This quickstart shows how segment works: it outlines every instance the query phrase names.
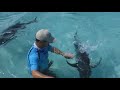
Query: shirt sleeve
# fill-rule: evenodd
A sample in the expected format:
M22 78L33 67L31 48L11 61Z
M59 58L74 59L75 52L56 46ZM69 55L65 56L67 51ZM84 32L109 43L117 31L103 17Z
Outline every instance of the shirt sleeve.
M38 70L38 58L35 56L30 56L30 69L31 71L36 70Z
M48 51L51 51L52 53L53 49L53 46L49 45L48 47Z

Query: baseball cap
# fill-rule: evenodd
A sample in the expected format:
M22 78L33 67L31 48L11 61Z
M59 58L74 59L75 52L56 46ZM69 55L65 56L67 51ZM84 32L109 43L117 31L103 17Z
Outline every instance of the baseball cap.
M48 30L49 29L43 29L39 30L36 34L36 39L40 40L41 41L46 41L50 43L52 43L56 41L56 40Z

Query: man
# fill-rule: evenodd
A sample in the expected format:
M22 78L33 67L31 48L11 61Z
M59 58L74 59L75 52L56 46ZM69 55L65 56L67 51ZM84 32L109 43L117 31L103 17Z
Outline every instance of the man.
M57 54L61 55L68 59L71 59L75 56L69 53L65 53L54 47L49 44L55 42L56 39L53 37L49 31L45 29L42 29L40 30L36 33L36 40L34 44L29 51L28 54L27 59L28 57L28 65L30 72L31 73L33 78L55 78L55 76L53 76L48 73L49 71L48 72L49 64L48 55L48 51L50 51Z

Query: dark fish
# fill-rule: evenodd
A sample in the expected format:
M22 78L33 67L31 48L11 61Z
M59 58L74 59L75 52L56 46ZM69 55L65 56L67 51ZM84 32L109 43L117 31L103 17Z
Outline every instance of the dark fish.
M83 49L82 45L78 38L77 33L77 31L74 36L74 42L75 40L74 44L76 55L76 61L77 63L72 64L67 61L68 64L73 67L76 67L79 72L80 77L83 78L90 78L91 74L91 69L97 67L100 63L102 59L101 57L99 61L100 62L98 62L94 65L90 65L90 61L89 54L84 50Z
M0 45L6 44L7 43L13 39L17 37L17 36L14 35L16 34L18 30L25 29L26 27L26 25L37 22L37 16L35 19L26 23L21 23L19 22L14 25L13 25L9 27L5 30L2 32L1 31L0 38Z

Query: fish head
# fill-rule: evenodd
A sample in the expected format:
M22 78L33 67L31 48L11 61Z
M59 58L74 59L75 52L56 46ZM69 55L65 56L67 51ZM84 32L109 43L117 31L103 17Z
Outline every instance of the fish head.
M78 47L78 42L76 41L74 41L73 44L75 47Z

